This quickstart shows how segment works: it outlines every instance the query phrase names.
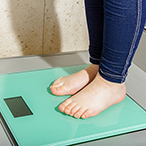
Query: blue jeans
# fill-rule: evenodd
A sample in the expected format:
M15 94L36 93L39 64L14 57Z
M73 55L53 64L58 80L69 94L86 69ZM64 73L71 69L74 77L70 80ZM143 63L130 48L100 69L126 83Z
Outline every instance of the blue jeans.
M132 59L138 46L144 27L146 16L146 0L85 0L86 14L90 43L89 47L90 61L91 63L99 65L99 74L105 79L112 82L118 83L122 83L125 81L127 74L129 66L130 67Z

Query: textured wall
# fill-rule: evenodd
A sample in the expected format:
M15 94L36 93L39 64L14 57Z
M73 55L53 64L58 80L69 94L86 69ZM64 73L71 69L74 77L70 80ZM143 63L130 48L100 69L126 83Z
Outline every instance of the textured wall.
M85 17L84 4L84 0L24 0L0 0L0 57L18 56L27 55L41 54L72 51L80 50L84 50L88 49L88 39L86 22Z

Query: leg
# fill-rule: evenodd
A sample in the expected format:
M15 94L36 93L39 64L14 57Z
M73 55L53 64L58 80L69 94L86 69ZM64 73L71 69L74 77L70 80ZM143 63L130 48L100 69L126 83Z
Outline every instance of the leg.
M125 81L127 74L128 68L130 67L132 59L136 50L142 34L145 22L146 12L146 1L142 0L105 0L104 5L104 28L103 35L104 33L103 43L103 47L101 59L100 64L100 68L99 72L102 77L107 80L113 82L118 83L122 83Z
M102 49L103 29L103 1L101 0L100 1L96 0L85 0L86 12L87 21L89 33L90 44L89 46L90 60L92 64L87 68L77 73L64 77L62 77L56 80L51 87L51 90L53 94L60 95L70 95L74 94L80 90L92 81L95 77L98 71L99 67L100 58Z
M96 64L99 65L100 61L101 53L103 45L103 19L104 21L103 12L103 0L85 0L86 16L88 27L89 37L90 43L89 47L90 61L92 64Z
M64 112L73 116L77 118L81 117L86 118L94 116L98 114L112 105L121 102L125 98L126 92L126 87L124 82L127 74L127 72L134 54L137 48L143 29L145 20L146 12L146 8L144 8L146 2L141 0L130 0L130 2L126 0L104 0L104 20L103 43L103 48L101 57L100 62L100 68L99 72L92 82L82 90L78 93L67 100L59 106L60 111Z

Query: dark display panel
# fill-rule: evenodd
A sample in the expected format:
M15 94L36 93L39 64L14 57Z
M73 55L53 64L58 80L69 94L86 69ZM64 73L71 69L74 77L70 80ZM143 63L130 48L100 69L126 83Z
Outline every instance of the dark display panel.
M25 102L21 96L17 97L9 98L4 99L5 102L9 108L12 114L15 118L24 116L33 115L33 114Z

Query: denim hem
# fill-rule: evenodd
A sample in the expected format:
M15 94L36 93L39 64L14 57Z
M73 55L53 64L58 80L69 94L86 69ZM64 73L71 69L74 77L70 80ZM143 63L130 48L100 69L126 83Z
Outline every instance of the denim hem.
M100 69L99 70L99 74L105 79L111 82L117 83L121 83L125 82L126 78L127 75L124 76L112 75L109 74L104 72Z
M100 59L94 58L90 56L90 60L89 61L93 64L99 65L100 63Z

